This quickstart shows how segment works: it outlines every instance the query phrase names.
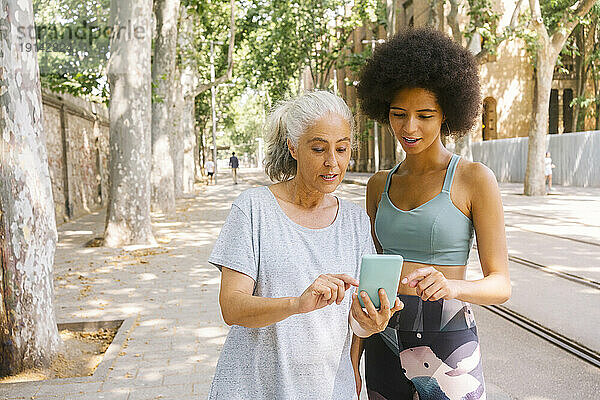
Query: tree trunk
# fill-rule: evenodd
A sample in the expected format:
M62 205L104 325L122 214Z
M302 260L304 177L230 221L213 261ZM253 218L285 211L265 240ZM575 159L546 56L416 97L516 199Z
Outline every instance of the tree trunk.
M39 72L34 39L32 43L32 51L23 51L21 46L25 46L29 36L19 38L18 27L33 27L34 15L31 1L0 0L0 23L4 31L0 35L1 54L0 61L0 286L0 376L14 374L26 368L47 366L56 353L61 342L58 334L53 306L53 264L57 238L54 208L42 120L42 105Z
M141 0L134 2L111 0L111 24L114 29L110 45L111 53L108 68L108 76L111 94L109 111L110 117L110 171L111 183L105 231L105 246L118 247L131 244L155 244L152 232L150 216L151 122L151 28L152 0Z
M233 73L233 54L235 46L236 27L235 22L235 0L230 0L230 19L229 40L227 62L227 70L224 74L208 83L204 84L199 84L200 79L196 79L192 96L196 96L207 90L209 90L213 87L225 82L231 78ZM183 18L184 22L187 18Z
M456 42L462 45L463 39L462 33L461 33L457 17L459 8L458 4L458 0L450 0L450 11L447 16L447 20L448 24L451 29L453 38Z
M200 149L199 152L199 164L201 171L200 177L202 178L204 173L203 168L207 161L207 151L208 151L206 143L208 134L207 127L207 121L201 121L199 125L200 137L198 141Z
M586 57L586 38L584 26L578 26L575 32L576 36L576 45L580 52L576 64L576 72L577 82L576 91L573 97L578 98L584 95L585 91L585 86L587 79L586 73L587 69L585 61ZM581 108L578 104L574 104L573 109L572 132L577 132L579 127L580 115L586 114L581 112Z
M537 54L536 84L537 88L535 95L534 106L534 112L531 126L529 134L527 166L524 187L524 193L531 196L542 195L546 194L545 188L544 161L547 143L548 122L549 114L549 104L553 73L558 54L550 49L544 49L541 47Z
M453 39L462 46L463 44L463 35L459 28L458 15L459 6L457 0L450 0L450 11L446 18L448 25L451 29ZM471 149L472 137L471 139L472 131L460 138L456 139L449 137L446 139L454 141L454 153L458 154L469 160L472 160L472 153ZM475 54L477 54L472 45L469 49ZM443 19L443 7L442 9L442 21ZM473 36L478 36L475 32ZM442 130L445 128L442 124Z
M199 146L200 147L199 152L199 163L200 171L199 178L202 178L202 171L206 162L206 143L205 145L206 137L206 132L204 127L200 128L200 136L198 140Z
M600 131L600 94L598 88L599 84L598 79L598 73L596 70L595 65L599 60L592 60L591 65L591 75L594 93L595 102L596 106L595 121L595 129ZM598 43L600 42L598 39L598 28L595 24L593 27L592 25L591 41L593 44L592 52L597 54L598 50ZM583 120L582 126L585 126L585 115Z
M185 58L178 69L179 73L177 80L176 109L178 123L176 156L175 160L176 180L175 188L177 197L181 197L187 193L192 193L196 175L197 144L195 126L195 101L197 86L199 81L197 61L193 58ZM178 44L184 53L192 52L194 46L193 31L194 19L184 10L181 14L180 30L182 34Z
M397 18L397 0L386 0L386 10L387 32L387 36L390 37L394 36L396 32Z
M175 79L172 85L173 89L172 95L173 109L172 120L173 132L171 136L171 151L173 160L174 172L174 187L175 197L179 198L183 197L183 176L184 166L183 168L184 138L183 129L184 117L183 113L185 104L184 103L184 96L181 81L181 74L178 69L175 76Z
M471 161L473 160L471 147L472 139L472 130L463 136L455 140L455 144L454 153L461 155L464 158ZM442 124L442 130L444 127Z
M188 194L193 193L194 182L195 178L195 161L194 154L197 153L195 126L194 120L195 116L194 110L195 104L194 98L188 98L185 99L183 114L183 121L182 125L183 131L183 183L182 187L184 194Z
M171 216L175 211L174 179L169 137L171 133L169 121L169 89L172 85L176 54L177 40L177 29L180 0L156 0L154 5L156 18L157 32L154 49L154 56L152 68L152 78L156 100L152 104L152 158L151 181L151 202L153 210L159 210Z
M201 162L200 157L202 138L202 131L197 127L197 123L195 119L195 100L194 102L194 118L193 118L195 138L195 146L193 150L194 158L194 183L202 179L201 170Z
M432 27L437 30L444 31L444 2L439 0L430 0L430 7L428 20L427 25Z
M568 37L578 23L578 17L584 16L591 8L595 0L580 0L564 15L558 25L562 27L549 36L545 26L540 7L539 0L529 0L532 23L536 31L539 41L536 54L536 90L533 109L534 113L529 134L527 168L525 176L524 191L525 195L545 195L544 158L547 142L549 104L553 73L558 57Z

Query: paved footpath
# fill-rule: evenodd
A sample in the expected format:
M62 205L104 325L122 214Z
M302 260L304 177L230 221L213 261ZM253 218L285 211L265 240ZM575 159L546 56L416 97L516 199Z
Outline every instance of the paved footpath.
M59 226L59 241L55 264L55 304L58 322L125 320L117 349L108 361L101 365L104 373L87 378L0 385L0 399L108 399L112 400L173 399L206 399L221 347L228 331L220 316L217 302L220 274L206 261L234 198L245 189L266 182L263 173L242 171L239 185L232 185L229 177L220 177L218 186L200 186L193 198L178 200L176 217L169 219L153 214L153 229L159 244L153 248L106 249L83 247L87 241L102 234L105 216L104 212L97 212ZM521 331L482 309L478 319L482 336L488 338L482 345L487 368L488 400L529 399L568 399L552 389L556 386L568 386L568 379L579 379L577 385L584 385L598 378L597 370L582 368L580 362L566 356L555 348L532 336L524 337ZM340 195L359 203L364 201L364 187L345 185L340 190ZM515 359L535 359L537 368L523 362L515 369ZM513 343L520 343L525 347L516 349ZM516 188L502 186L509 191Z
M120 400L165 399L179 400L206 398L220 349L228 330L220 316L217 301L219 282L218 269L208 265L206 261L235 196L249 185L243 184L232 186L227 179L219 178L223 185L199 188L195 198L178 200L176 217L168 220L159 215L153 215L153 230L159 244L156 248L134 248L123 249L87 248L83 245L91 239L102 235L105 217L104 211L87 215L59 226L59 241L55 261L55 306L58 323L87 321L126 320L131 326L104 376L81 379L71 379L0 385L0 399L97 399Z

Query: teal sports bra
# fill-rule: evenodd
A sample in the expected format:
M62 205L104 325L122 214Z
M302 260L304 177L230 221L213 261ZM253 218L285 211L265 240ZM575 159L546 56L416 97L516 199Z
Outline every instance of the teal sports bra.
M375 218L375 234L383 249L384 254L398 254L403 256L405 261L436 265L466 265L468 261L470 252L473 242L474 231L472 221L467 217L451 202L450 193L454 175L460 156L454 154L451 159L446 172L442 191L432 199L421 205L409 211L400 210L391 201L388 193L392 175L396 172L400 164L393 168L388 175Z

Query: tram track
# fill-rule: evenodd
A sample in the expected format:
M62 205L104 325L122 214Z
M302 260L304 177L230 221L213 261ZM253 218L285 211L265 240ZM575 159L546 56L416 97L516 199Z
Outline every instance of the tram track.
M594 350L531 319L519 313L504 305L486 305L480 306L522 328L547 341L578 358L596 367L600 368L600 353ZM584 277L569 273L513 255L509 254L508 259L512 262L532 268L573 282L600 290L600 282Z
M585 222L574 221L566 218L556 217L557 216L538 215L521 211L509 210L505 210L505 213L515 214L530 217L541 219L548 220L558 221L570 224L576 224L579 226L583 226L595 228L600 228L600 225L584 223Z
M527 317L504 305L480 305L485 309L545 340L574 356L596 367L600 368L600 353L574 340L551 329L534 320ZM577 283L600 290L600 282L573 274L557 270L548 266L541 264L516 256L509 254L508 259L512 262L532 268Z
M504 226L518 229L527 232L540 235L566 240L572 241L583 244L600 247L600 243L579 239L567 236L559 235L550 233L542 232L521 227L521 226L516 225L508 223Z
M600 282L591 279L566 272L558 270L554 268L525 259L515 256L509 254L508 259L513 262L551 274L574 282L594 288L600 290Z
M508 253L508 260L512 262L532 268L553 275L560 277L564 279L578 283L596 289L600 290L600 282L589 278L566 272L529 260ZM474 244L472 249L477 250L477 246L478 245Z
M516 325L553 344L565 351L575 356L580 359L600 368L600 354L586 346L544 326L528 318L505 306L499 305L483 305L482 307L496 315L501 317Z
M596 367L600 368L600 353L594 350L531 319L519 313L504 305L481 305L481 307L506 320L549 342L572 355ZM509 254L508 257L509 261L522 265L571 281L600 290L600 282L587 278L555 269L551 267ZM476 244L473 249L477 249Z

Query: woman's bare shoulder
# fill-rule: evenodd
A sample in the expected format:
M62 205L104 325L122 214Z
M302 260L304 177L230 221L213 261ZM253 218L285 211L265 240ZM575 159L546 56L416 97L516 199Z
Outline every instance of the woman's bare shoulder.
M500 195L499 187L494 172L487 166L479 162L475 162L462 159L457 171L460 175L461 186L469 193L468 197L472 203L476 201L486 202L493 198L499 197Z
M464 159L462 159L459 165L460 172L463 177L469 184L474 185L481 185L488 186L490 185L497 186L497 181L494 172L487 166L480 162L475 162Z
M378 191L382 190L385 185L386 180L390 170L381 170L371 176L368 181L367 186L368 190L374 190Z

